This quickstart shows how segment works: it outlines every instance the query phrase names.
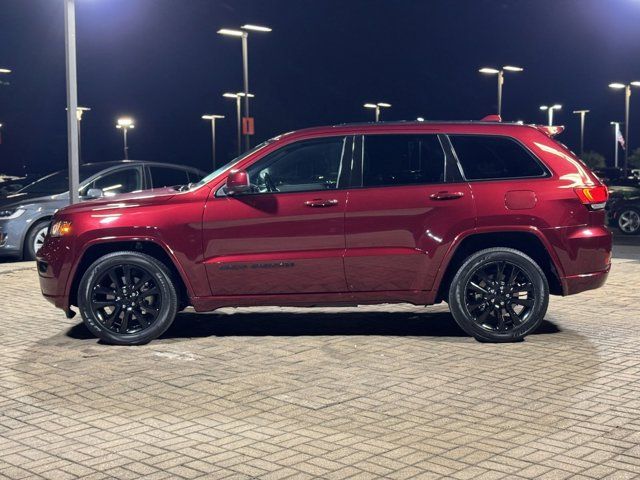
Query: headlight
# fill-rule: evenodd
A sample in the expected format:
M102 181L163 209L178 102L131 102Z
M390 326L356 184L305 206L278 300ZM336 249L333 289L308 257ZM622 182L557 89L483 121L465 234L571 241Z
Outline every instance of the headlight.
M48 234L52 237L60 237L70 235L72 230L71 227L71 222L67 221L63 221L59 220L54 222L51 227Z
M5 210L0 210L0 219L5 220L9 220L17 218L22 215L25 211L24 209L7 209Z

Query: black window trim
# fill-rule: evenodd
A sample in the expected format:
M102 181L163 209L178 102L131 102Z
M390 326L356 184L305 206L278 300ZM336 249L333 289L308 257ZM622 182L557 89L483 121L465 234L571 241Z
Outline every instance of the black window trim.
M353 163L352 179L350 188L355 189L388 188L414 187L438 185L449 185L465 182L456 157L451 157L452 151L445 142L449 140L442 133L434 131L422 132L409 131L405 132L368 132L355 135L359 141L357 142L360 155L360 161ZM431 182L427 183L423 182L394 185L377 185L363 186L364 177L363 170L365 137L370 136L398 136L400 135L425 136L432 135L437 137L444 154L444 177L446 179L442 182ZM458 171L459 175L454 175L456 178L450 181L447 180L447 176L448 170L453 162L458 165ZM355 158L355 149L354 147L354 160Z
M512 136L501 134L471 133L448 133L442 135L446 136L451 149L452 154L457 162L461 175L465 182L473 183L474 182L483 182L509 180L523 180L548 178L552 177L552 174L547 166L528 147L518 139ZM504 138L518 144L541 168L543 172L541 175L530 176L500 177L481 179L468 179L465 174L461 163L451 140L451 136L462 137L460 136L489 137L495 137Z
M299 139L285 144L276 149L271 151L245 167L245 170L252 167L261 162L266 158L282 149L292 145L309 141L331 139L343 139L343 148L338 173L337 184L335 189L317 189L279 192L255 192L236 195L237 196L283 195L314 192L328 192L348 190L350 188L351 181L349 168L345 169L343 163L348 162L352 165L354 153L354 134L344 134L340 135L332 134L330 135ZM215 190L214 198L223 198L228 197L225 191L225 184L223 183L220 187ZM350 159L344 159L344 153L348 146L351 141ZM343 180L344 187L338 187L341 183L341 177Z

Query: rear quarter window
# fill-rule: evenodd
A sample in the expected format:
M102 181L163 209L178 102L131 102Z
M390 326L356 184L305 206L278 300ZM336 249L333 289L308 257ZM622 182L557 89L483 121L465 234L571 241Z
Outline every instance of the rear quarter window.
M538 160L518 142L509 137L477 135L449 135L452 144L463 171L466 180L481 180L496 179L542 177L547 173Z

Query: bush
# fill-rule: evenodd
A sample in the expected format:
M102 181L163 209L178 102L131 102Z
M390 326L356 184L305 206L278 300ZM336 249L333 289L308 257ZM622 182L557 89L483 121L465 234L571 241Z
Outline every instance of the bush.
M597 152L593 151L587 151L582 155L581 160L591 168L596 169L605 167L606 165L605 157L601 154Z

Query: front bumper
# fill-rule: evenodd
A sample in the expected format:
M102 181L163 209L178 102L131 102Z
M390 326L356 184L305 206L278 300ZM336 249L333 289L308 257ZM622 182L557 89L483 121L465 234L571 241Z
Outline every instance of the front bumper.
M0 220L0 256L21 256L23 252L23 244L25 232L29 225L23 221L21 216L19 218L11 220Z
M58 308L62 309L69 317L72 313L70 309L69 294L70 285L69 279L72 266L72 261L73 257L69 238L55 238L47 237L44 244L37 254L37 269L41 291L44 297Z

